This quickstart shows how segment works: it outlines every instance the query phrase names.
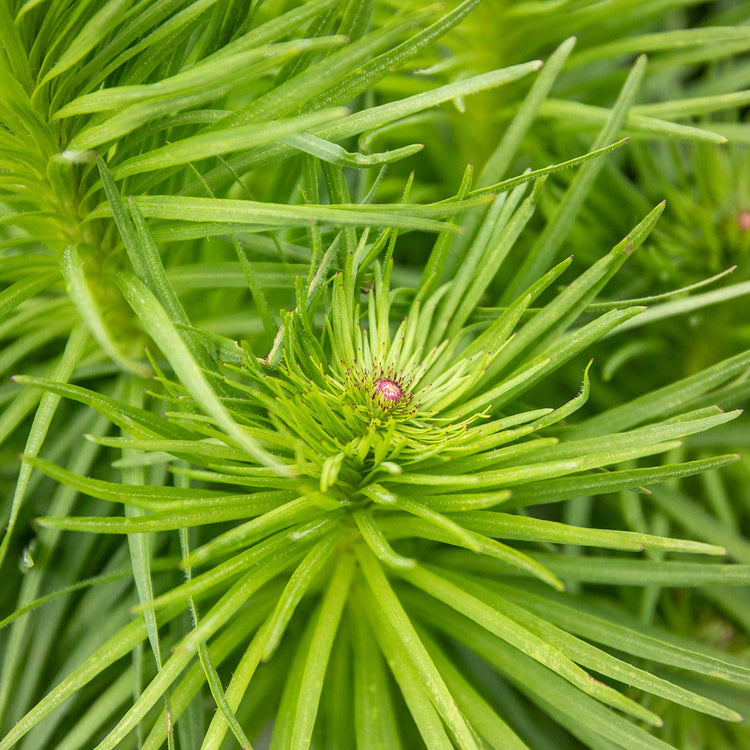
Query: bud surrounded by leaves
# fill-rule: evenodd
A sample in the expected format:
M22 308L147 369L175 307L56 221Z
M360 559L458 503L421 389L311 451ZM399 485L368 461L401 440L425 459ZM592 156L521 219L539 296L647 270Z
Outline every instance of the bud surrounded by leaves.
M712 408L679 414L679 402L669 401L670 417L659 422L657 405L637 420L642 426L613 432L561 425L585 403L590 389L586 373L581 391L563 405L525 403L534 385L643 308L611 310L582 324L578 319L599 290L645 239L663 209L661 204L605 257L526 319L525 312L566 271L568 260L551 269L489 324L475 322L475 305L501 248L518 234L540 196L537 187L522 201L523 186L497 198L485 246L472 249L483 261L462 269L450 285L435 285L441 244L417 288L393 288L389 256L381 263L363 238L323 295L287 314L268 360L216 338L224 364L207 370L198 366L200 343L180 333L155 295L153 280L120 275L122 293L181 381L159 375L172 408L162 418L136 407L121 408L94 392L30 378L23 381L93 404L124 430L123 437L94 438L98 443L149 456L161 451L175 457L175 487L119 485L78 476L36 459L35 467L94 496L142 509L135 517L41 517L41 525L70 531L127 534L208 527L193 550L181 531L183 565L190 577L138 607L159 628L189 606L196 620L151 683L98 748L114 748L164 695L197 653L209 680L226 651L217 645L226 637L245 650L225 691L213 684L220 706L207 733L208 747L216 747L228 729L243 738L235 713L262 662L284 686L271 747L307 748L313 739L320 703L341 669L354 669L354 711L367 711L366 730L393 733L398 712L408 709L429 747L433 731L468 748L513 732L452 665L447 649L462 643L544 700L555 718L584 714L591 723L649 746L650 735L607 706L658 727L660 718L632 698L587 673L587 669L728 721L740 718L733 710L610 654L608 647L638 656L649 636L604 617L598 647L584 640L588 616L563 589L553 557L535 552L534 543L563 543L621 550L655 549L716 555L725 551L712 545L630 532L578 527L507 511L590 493L600 493L692 474L733 460L732 455L664 467L621 469L615 465L668 451L683 437L735 418ZM389 693L370 694L366 685L383 677L383 658L390 665L406 705ZM735 667L696 652L694 666L729 679ZM166 735L163 719L152 726L149 748ZM676 647L660 640L660 658L671 664ZM339 662L352 637L354 663ZM187 705L182 698L170 708L172 722ZM375 282L368 296L359 292L365 275ZM303 627L304 636L288 641L286 629ZM630 645L613 636L623 626ZM227 521L231 527L217 533L210 530ZM289 648L292 665L278 656ZM174 691L193 690L183 680Z
M716 148L728 139L746 141L748 4L633 1L399 3L386 0L100 0L0 0L0 374L26 373L0 388L2 533L0 556L0 750L116 748L323 750L676 748L692 743L719 750L750 746L740 715L748 704L748 580L750 554L742 529L749 465L733 453L747 440L734 408L747 400L750 364L744 318L711 315L711 329L693 327L695 309L733 297L740 312L748 282L697 295L703 268L721 269L723 251L746 253L744 162ZM673 338L654 333L655 318L680 331ZM649 209L665 196L671 211L647 237L663 208ZM648 214L609 254L605 249Z

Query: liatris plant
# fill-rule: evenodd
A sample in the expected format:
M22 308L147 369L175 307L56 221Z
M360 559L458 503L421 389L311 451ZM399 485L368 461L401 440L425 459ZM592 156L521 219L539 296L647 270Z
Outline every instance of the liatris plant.
M351 153L334 141L490 86L499 85L539 69L538 62L451 85L370 111L365 117L334 105L355 99L370 85L462 19L471 6L466 3L442 16L434 7L396 15L384 28L372 28L372 3L320 0L299 6L285 3L166 2L78 4L72 13L67 2L19 4L4 0L0 4L0 165L1 221L0 374L22 370L63 381L95 379L99 391L118 396L133 386L127 373L140 378L149 371L137 360L145 341L113 278L130 265L111 216L96 219L95 210L116 187L101 182L95 150L106 152L108 163L132 195L165 196L141 211L164 219L156 234L169 271L198 323L225 334L254 333L260 346L270 345L279 322L276 309L294 298L294 276L321 245L304 246L283 231L320 220L382 226L384 217L352 213L354 206L319 207L317 185L308 206L292 194L296 177L321 159L332 177L330 202L348 204L348 191L334 176L342 166L377 167L420 150L417 143L386 153ZM37 456L45 443L49 458L62 458L79 473L92 472L98 452L92 446L70 451L81 432L105 430L86 411L61 408L58 397L9 383L0 388L0 443L4 445L2 484L9 501L4 506L0 566L20 554L29 573L3 591L17 608L34 600L48 580L47 565L59 552L60 535L14 533L28 524L27 504L41 482L25 460L18 471L17 454ZM30 631L28 619L15 624L0 669L0 727L6 726L31 698L26 690L14 690ZM389 217L401 228L436 230L441 225L429 217ZM60 488L51 502L57 513L69 513L77 494ZM63 585L88 574L83 559L61 567ZM34 637L36 653L47 654L53 641L37 633ZM212 238L231 234L229 255ZM172 199L197 192L190 209ZM256 168L263 201L252 201ZM27 671L25 684L31 692L39 674ZM229 215L224 197L242 197ZM219 282L223 292L206 299L206 290ZM335 126L335 132L310 127L315 123ZM278 230L272 240L258 231Z
M0 745L9 748L84 685L95 685L146 638L155 656L138 697L96 747L117 747L144 721L149 731L143 747L159 747L206 684L218 708L206 730L203 748L219 747L229 730L243 747L250 745L245 728L274 715L271 748L410 746L415 730L428 747L523 746L506 711L497 708L469 653L492 665L544 712L585 742L614 741L624 747L666 747L622 713L658 728L663 721L643 704L595 678L586 670L723 720L741 719L733 709L629 662L628 654L742 685L750 671L738 661L638 626L620 613L597 609L594 602L564 594L561 579L580 558L536 551L535 543L558 543L621 550L657 550L720 556L724 549L697 542L558 523L516 512L542 503L651 484L723 465L734 456L631 469L615 465L672 450L681 438L735 418L711 406L682 413L681 406L747 367L747 357L724 363L692 384L624 407L620 418L582 420L572 431L561 426L585 405L590 389L585 367L582 389L565 404L552 406L534 397L537 384L641 309L612 310L581 324L585 308L647 236L663 208L661 204L609 253L519 326L525 312L566 270L569 260L552 268L488 325L473 320L477 302L532 213L543 186L541 179L524 200L524 185L497 198L467 261L450 283L438 284L450 245L448 231L440 238L416 286L395 288L391 282L394 233L386 230L371 244L364 232L326 288L313 277L298 284L297 307L286 314L270 355L261 359L243 342L185 337L176 297L145 234L132 249L144 276L120 273L116 284L166 361L153 360L168 408L163 417L146 408L137 389L123 402L81 387L25 376L20 382L90 404L122 430L122 436L90 438L122 453L124 484L83 477L36 458L31 465L73 489L124 506L126 516L46 517L37 520L44 528L142 538L144 534L177 530L185 582L166 574L155 592L148 569L169 570L169 557L149 558L147 543L138 546L135 571L143 596L138 617L115 634L17 723ZM663 562L657 575L673 584L732 576L732 565ZM648 562L602 557L595 564L626 581L656 572ZM144 468L173 458L174 486L144 484ZM273 700L251 700L256 674L281 691ZM137 236L116 195L112 198L124 237ZM90 710L110 716L115 708L107 691ZM168 627L186 609L193 620L185 631ZM226 688L218 670L233 664ZM135 667L127 662L115 674L130 674ZM211 347L219 359L206 364Z
M639 306L659 292L634 256L663 249L651 233L663 209L642 159L634 172L622 156L623 130L639 139L725 140L708 122L674 122L741 103L742 60L728 74L719 96L680 101L694 68L745 50L742 9L706 14L708 29L692 28L684 3L583 3L491 5L515 21L498 70L477 74L474 62L458 55L436 65L431 50L452 50L479 0L442 7L336 0L241 2L230 0L110 0L106 3L0 0L0 280L0 372L24 372L0 390L1 483L7 492L0 595L0 749L155 748L480 748L745 747L750 666L714 606L736 623L748 624L746 582L750 558L722 482L744 489L739 407L747 395L748 351L712 356L699 371L600 384L588 358L605 350L606 373L622 374L629 359L610 347L655 313ZM475 145L474 154L493 153L477 177L463 165L472 129L432 107L506 85L498 115L503 135ZM607 254L605 247L629 221L638 225ZM656 51L653 70L642 56L623 66L623 54ZM430 68L417 75L395 73L405 65ZM707 496L712 515L690 497Z

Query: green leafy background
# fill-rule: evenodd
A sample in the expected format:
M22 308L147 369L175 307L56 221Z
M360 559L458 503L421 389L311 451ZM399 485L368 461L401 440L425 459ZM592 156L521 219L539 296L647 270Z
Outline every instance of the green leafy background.
M750 746L750 594L748 423L741 410L750 395L750 327L748 323L750 10L747 3L679 0L466 0L446 5L385 0L0 0L0 448L3 532L0 556L0 748L369 749L382 748L660 748L728 750Z

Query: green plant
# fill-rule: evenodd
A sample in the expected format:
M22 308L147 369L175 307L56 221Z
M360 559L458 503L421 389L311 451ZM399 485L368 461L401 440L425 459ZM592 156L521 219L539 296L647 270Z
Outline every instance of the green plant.
M245 7L241 3L169 2L78 4L72 14L65 3L12 5L0 3L2 111L2 187L3 197L1 334L5 344L0 369L7 375L15 368L61 380L94 381L100 390L118 395L132 386L122 370L141 376L149 371L137 359L145 341L112 278L130 264L112 219L94 218L106 192L96 168L94 148L103 150L112 168L130 171L120 176L130 193L168 194L150 208L156 212L176 194L208 189L242 202L195 200L219 215L194 221L196 209L172 203L172 218L156 229L170 273L202 326L221 333L254 332L261 346L270 346L277 324L277 308L293 297L294 276L314 258L315 249L285 236L286 227L309 226L311 217L357 225L383 222L383 217L352 213L352 206L319 212L291 197L295 173L320 156L333 176L342 165L372 168L414 152L418 145L382 154L350 153L328 139L326 130L315 130L287 145L277 142L283 131L292 136L315 122L331 124L340 138L449 99L530 73L536 64L481 77L388 106L363 118L329 105L347 100L462 18L469 4L421 29L437 16L431 9L398 15L388 27L367 33L372 7L369 3L338 4L325 0L287 8L285 2ZM0 441L6 444L4 483L12 498L3 511L9 526L0 546L0 564L12 550L18 521L27 522L26 503L40 484L25 461L15 482L17 452L35 457L46 440L52 458L65 455L81 430L105 428L89 419L86 409L60 412L59 398L9 384L1 388ZM22 606L35 598L47 580L43 572L59 552L60 535L44 533L23 551L26 566L38 566L8 591ZM12 695L20 706L30 695L12 690L29 632L26 621L16 625L4 654L0 694L0 716L6 717ZM262 204L247 200L256 167L271 184ZM85 474L95 464L96 450L72 451L70 466ZM77 496L61 488L51 505L68 513ZM435 228L434 220L405 217L394 221L402 227ZM223 155L239 151L254 162L238 171ZM81 560L66 570L66 584L81 572ZM255 233L269 227L281 228L272 241ZM233 238L228 255L217 238L229 233ZM220 282L222 290L206 304L206 290ZM262 166L280 155L287 157L278 168ZM214 169L213 177L199 173L193 163ZM338 191L330 201L347 202L347 195ZM238 67L242 75L227 77L227 69ZM201 261L207 261L213 275L207 279ZM38 672L25 683L32 691Z
M467 682L453 698L425 646L447 625L483 655L482 631L526 655L510 675L540 696L575 734L605 732L635 746L659 747L644 731L598 708L596 699L659 726L659 717L587 675L578 664L724 719L740 718L736 713L631 666L574 637L581 623L561 628L554 596L506 578L514 569L560 590L559 577L532 554L492 538L555 542L619 549L655 549L722 554L722 548L646 535L582 528L488 510L499 505L520 508L591 492L638 486L724 464L733 457L601 474L595 469L670 450L677 439L736 417L710 407L679 415L680 399L652 398L647 411L633 407L623 419L626 428L648 420L645 427L611 433L584 422L578 429L590 436L562 442L548 431L586 403L589 385L562 407L521 410L512 408L533 386L602 335L642 310L609 311L584 325L574 325L587 304L646 237L662 210L660 205L616 247L510 337L523 312L569 265L565 261L536 283L478 336L471 315L483 288L530 217L543 181L521 202L524 185L500 200L484 225L487 243L471 247L477 262L467 263L452 283L436 288L446 256L446 236L438 243L417 288L390 291L391 255L382 266L375 258L387 248L388 231L369 247L366 232L332 280L324 327L313 325L322 290L311 281L301 286L296 311L286 314L276 348L266 360L216 339L226 374L202 369L167 311L175 299L173 289L159 285L159 266L143 279L120 274L117 285L180 381L159 376L172 407L164 420L137 405L119 407L94 392L31 377L19 381L90 403L125 431L123 436L93 438L98 444L123 449L131 480L121 485L86 479L36 459L32 465L86 494L140 509L123 517L50 517L38 519L43 528L130 535L181 529L181 551L189 580L141 603L145 616L114 635L78 674L88 681L147 636L154 649L158 671L140 697L99 747L115 747L163 697L197 653L219 708L205 746L217 746L230 727L247 744L234 714L260 659L273 671L273 655L302 598L306 634L292 646L294 664L274 676L284 686L271 747L309 747L322 693L347 700L325 677L329 658L347 665L348 634L379 643L427 746L444 744L449 736L463 746L476 746L478 727L494 727L484 740L499 745L501 720ZM258 592L270 607L248 644L248 628L233 632L232 648L246 647L224 696L210 652L219 629L252 613ZM370 691L358 695L358 741L399 731L399 712ZM143 468L159 451L179 458L176 488L143 485ZM4 741L7 747L64 699L77 683L74 673L27 715ZM158 629L189 605L197 624L172 646L173 654L161 664ZM731 680L743 670L727 657L717 660L694 646L694 665ZM367 681L383 657L355 639L354 666ZM491 576L479 574L452 547L468 549L500 563ZM182 714L194 692L185 685L168 699L173 720ZM185 528L254 519L191 541ZM402 325L392 333L393 308L398 297L411 299ZM235 487L231 492L187 489L189 479ZM746 365L744 359L720 367L719 384ZM456 611L431 617L427 594ZM552 670L528 683L529 658ZM146 240L136 251L147 270L155 259ZM671 663L669 641L662 641L651 658ZM157 722L146 745L165 739L166 719ZM151 591L146 550L140 554L142 586ZM638 563L620 560L620 575L640 576ZM689 574L718 575L717 566L693 564ZM330 729L345 746L347 728ZM421 640L411 619L430 629ZM359 304L370 277L372 285L361 313ZM207 565L200 575L191 577L192 566ZM331 746L324 725L319 742ZM124 235L134 232L123 216Z
M743 746L750 665L707 631L685 632L685 616L717 623L705 600L744 623L746 601L725 591L750 579L739 524L727 515L720 468L743 487L734 410L745 399L750 358L745 350L669 385L643 378L618 388L590 384L586 358L649 316L631 295L654 296L654 283L634 287L629 268L664 247L650 235L665 205L649 211L648 160L630 190L614 176L625 161L620 133L715 143L724 136L675 122L697 106L673 94L660 119L637 117L635 97L656 91L642 56L628 69L618 63L624 46L582 44L581 55L600 60L601 77L579 80L585 102L548 98L558 80L571 87L569 24L578 9L595 29L600 10L585 1L547 10L538 44L503 59L512 67L478 74L461 57L442 67L456 77L428 91L418 77L391 73L405 64L429 64L431 42L454 29L478 3L468 0L451 9L323 0L305 3L155 0L68 3L0 1L0 158L3 219L0 260L1 371L25 371L0 390L3 481L10 497L0 563L22 565L0 594L6 616L0 699L0 747L247 747L273 723L272 748L477 747L681 747L699 735L713 748ZM511 123L476 180L459 155L434 171L416 139L431 145L446 114L427 109L506 85L500 115ZM638 225L606 255L613 224L597 219L595 182L606 178L627 196L609 213ZM687 39L699 61L725 55L718 42L746 43L743 30L713 29L705 40L691 29L676 29L662 45ZM655 18L647 3L612 20L637 52ZM563 126L573 111L602 127L593 144ZM691 64L677 57L657 63L673 92ZM539 9L524 3L516 37L538 28ZM688 499L705 481L718 524ZM690 535L705 541L674 538L665 519L673 505ZM540 63L519 61L557 48L525 93L514 83L540 70ZM559 258L567 240L582 246L574 265ZM741 565L716 561L726 546ZM700 595L686 599L678 588L701 585ZM616 279L615 302L598 297ZM466 137L453 118L453 143ZM643 507L649 491L658 511Z

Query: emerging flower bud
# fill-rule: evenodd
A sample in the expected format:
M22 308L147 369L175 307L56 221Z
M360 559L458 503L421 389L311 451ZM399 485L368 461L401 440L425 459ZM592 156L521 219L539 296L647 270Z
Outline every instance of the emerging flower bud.
M375 383L375 390L377 394L387 401L395 403L399 402L404 396L404 392L399 384L389 379L381 378Z

